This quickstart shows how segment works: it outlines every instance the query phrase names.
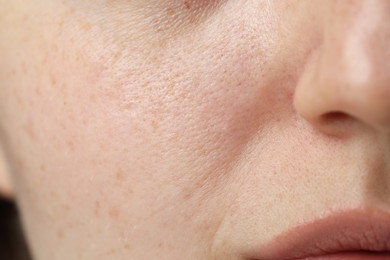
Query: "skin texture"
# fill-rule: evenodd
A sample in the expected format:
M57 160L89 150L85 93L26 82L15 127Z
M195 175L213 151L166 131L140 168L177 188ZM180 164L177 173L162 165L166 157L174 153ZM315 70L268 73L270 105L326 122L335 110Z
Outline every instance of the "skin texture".
M21 212L27 238L34 257L39 260L78 259L243 259L250 248L266 244L288 229L334 211L355 208L375 208L390 213L390 2L386 0L298 0L285 1L247 0L240 1L220 0L109 0L84 1L68 0L0 0L0 140L4 155L0 186L3 193L14 194ZM8 175L12 180L12 187L6 180Z

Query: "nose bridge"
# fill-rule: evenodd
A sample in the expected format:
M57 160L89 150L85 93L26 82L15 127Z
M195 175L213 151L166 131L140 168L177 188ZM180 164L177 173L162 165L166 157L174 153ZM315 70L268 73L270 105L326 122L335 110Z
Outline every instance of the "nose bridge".
M350 85L354 85L361 88L369 88L364 91L372 90L378 93L387 90L389 82L390 56L390 1L382 0L372 0L368 1L364 0L341 0L337 1L333 1L330 17L325 29L325 50L324 65L343 73L337 73L346 81L342 84Z
M331 72L330 68L336 69L343 72L342 77L346 80L350 80L357 81L359 77L362 80L366 79L371 74L372 58L369 53L369 43L371 40L369 35L374 33L376 21L371 20L377 20L376 16L372 16L368 15L369 11L364 8L364 4L360 1L332 1L333 5L325 27L325 40L323 48L322 65L327 67L326 73Z
M373 0L371 1L359 0L353 1L334 1L333 12L334 20L330 23L330 27L326 31L325 39L330 41L327 47L335 52L326 57L330 59L325 66L340 70L332 75L339 75L340 79L336 84L346 92L340 97L345 99L340 103L346 105L347 112L358 117L362 117L367 121L376 121L370 123L380 124L389 123L390 119L390 24L390 1L382 0Z
M367 69L369 65L374 65L379 63L385 61L383 55L387 52L387 59L389 54L390 26L390 1L384 0L334 0L330 8L330 13L326 22L325 31L325 46L327 54L334 54L327 56L334 59L332 62L338 61L343 63L341 67L346 69L351 67L353 68L352 64L359 65L365 64L359 68L363 73L363 68Z
M302 89L297 91L304 94L298 96L297 103L307 117L315 121L327 114L338 112L349 115L374 127L390 129L390 0L334 0L328 2L326 19L324 23L323 43L319 51L318 57L315 61L315 69L311 80L304 83ZM305 105L311 100L317 100L317 104Z

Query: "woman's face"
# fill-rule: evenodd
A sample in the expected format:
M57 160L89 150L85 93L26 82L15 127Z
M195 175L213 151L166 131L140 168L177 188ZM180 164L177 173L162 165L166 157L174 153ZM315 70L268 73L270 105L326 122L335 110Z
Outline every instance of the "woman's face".
M103 0L87 1L65 0L0 0L0 137L8 170L33 255L39 260L68 259L267 259L274 257L267 248L287 231L330 214L354 210L390 212L390 1L282 0L166 0Z

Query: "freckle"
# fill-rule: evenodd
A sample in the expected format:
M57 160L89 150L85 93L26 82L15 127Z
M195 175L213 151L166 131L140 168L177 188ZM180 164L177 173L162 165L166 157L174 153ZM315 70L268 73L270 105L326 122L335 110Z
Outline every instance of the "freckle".
M58 47L56 43L52 43L51 46L51 48L53 52L57 52L58 51Z
M26 63L22 62L21 64L22 72L27 73L27 68Z
M105 254L109 255L112 255L116 253L117 253L118 249L112 249L106 252L108 253Z
M116 178L117 180L122 182L123 181L126 179L126 175L123 171L122 169L118 169L116 173Z
M62 229L59 229L57 232L57 237L59 238L63 238L64 234Z
M95 201L95 205L94 212L95 216L97 216L97 218L100 214L100 202L99 201Z
M184 1L184 5L186 9L191 9L191 3L188 1Z
M113 63L117 63L120 58L121 58L122 54L119 50L118 52L116 52L113 56L112 61Z
M129 197L133 195L133 190L129 188L127 188L124 193L125 197Z
M103 142L99 142L99 148L102 150L106 150L107 149L107 145Z
M71 229L76 227L81 225L79 224L82 222L78 221L74 221L67 224L67 229Z
M146 171L146 167L144 165L140 165L140 169L143 173L144 172Z
M36 136L33 125L31 121L27 122L29 123L26 123L24 128L31 140L35 140L36 138Z
M23 101L21 97L17 94L15 92L15 98L18 105L23 111L25 107L25 106Z
M80 61L82 56L80 50L77 50L75 53L75 57L76 61Z
M45 164L41 164L40 166L40 170L43 172L46 172L46 168L47 169Z
M67 145L69 149L69 150L74 151L75 149L75 145L73 141L71 140L70 139L67 143Z
M175 12L174 12L173 8L170 7L166 9L166 14L169 16L173 16Z
M63 60L64 61L68 61L69 59L69 53L64 50L63 50L61 55Z
M66 87L66 84L63 82L62 81L60 88L62 94L64 94L64 91Z
M55 150L59 150L64 148L63 147L62 143L58 142L59 141L54 141L53 144L53 148L54 146Z
M64 23L65 21L63 17L62 16L61 20L60 20L58 25L60 33L63 29L64 25Z
M94 103L96 102L96 97L95 93L91 93L91 95L89 97L90 101Z
M158 124L156 120L152 120L151 124L152 128L156 131L158 128Z
M42 95L41 94L41 91L40 86L36 86L35 90L35 94L38 96Z
M82 22L81 23L81 28L85 31L90 31L92 27L92 26L89 22L85 21L84 21Z
M120 216L120 212L118 208L112 208L109 212L109 216L114 219L116 219Z
M63 208L65 212L69 212L70 208L71 207L67 204L65 204L64 203Z
M134 103L130 102L127 102L123 104L122 107L124 110L133 110L134 108Z
M192 197L190 193L187 192L183 194L183 200L186 200L187 201Z
M24 162L20 159L17 159L16 162L17 167L21 170L23 171L25 168Z
M48 55L46 51L45 53L42 60L42 64L47 64L48 62Z
M55 192L53 191L49 193L51 198L57 199L58 198L58 194Z
M51 72L50 74L50 78L51 86L55 86L57 82L56 81L55 77Z
M75 38L73 37L71 37L69 41L72 45L75 43Z

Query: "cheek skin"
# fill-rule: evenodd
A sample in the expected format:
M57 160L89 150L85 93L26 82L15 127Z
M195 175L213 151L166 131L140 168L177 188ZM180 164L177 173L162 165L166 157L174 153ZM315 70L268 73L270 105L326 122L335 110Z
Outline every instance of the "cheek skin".
M374 160L383 152L371 136L342 141L326 137L300 116L293 106L293 98L308 59L324 42L326 29L323 9L334 1L270 1L248 0L244 1L126 0L66 1L42 0L38 3L22 0L2 1L0 14L0 136L16 189L17 199L32 250L37 259L155 259L156 255L164 259L244 259L243 252L253 245L269 242L278 234L300 223L304 223L329 211L359 207L374 199L386 202L387 182L380 176L366 180L376 174L383 161ZM313 83L306 90L316 90Z
M275 75L268 73L268 77L261 78L251 74L255 66L259 66L259 73L264 73L268 65L265 60L271 59L262 53L263 45L251 46L248 51L237 52L248 40L240 25L229 25L234 28L216 33L213 28L200 34L200 40L194 43L192 39L175 39L175 45L157 50L149 57L152 62L146 63L133 58L131 51L133 46L117 50L121 57L115 67L106 71L107 75L103 77L101 85L108 85L114 83L114 87L108 89L112 100L107 102L118 115L114 123L120 145L125 143L131 133L144 132L149 139L150 149L154 151L160 164L179 168L185 173L197 168L197 173L192 175L202 183L218 177L217 171L228 173L229 165L234 163L251 136L267 125L263 123L271 120L271 109L279 109L272 104L279 98L289 98L288 93L277 94L279 89L270 90ZM234 43L227 40L232 33L236 36ZM117 73L114 82L110 76L113 70ZM188 177L178 172L173 178ZM173 174L160 176L158 178L171 178ZM258 56L263 56L264 60L259 65ZM238 127L244 123L245 127ZM179 163L176 158L181 158Z
M19 76L23 72L23 64L39 64L33 67L27 65L26 82L18 82L19 92L9 91L17 102L17 109L23 117L12 117L13 111L4 110L8 118L5 133L15 170L15 179L20 190L20 202L27 230L34 253L41 259L52 259L56 253L74 259L85 257L119 257L143 255L142 244L161 252L176 251L176 255L207 254L211 240L228 204L225 191L234 178L230 174L252 135L261 131L270 119L272 105L276 97L274 92L258 87L271 85L272 77L259 79L251 75L252 67L260 65L254 59L263 53L261 45L253 47L250 51L237 52L238 44L244 45L247 40L239 25L216 33L215 29L205 30L197 42L187 39L175 39L176 43L163 49L149 51L150 63L144 63L144 57L133 56L134 48L140 48L144 42L133 42L128 45L115 45L110 49L103 48L110 40L96 37L98 30L73 9L67 9L61 14L54 13L42 21L30 20L31 30L39 32L42 24L52 24L40 40L32 39L18 47L37 54L31 60L13 59ZM194 236L177 243L176 239L185 230ZM235 34L237 38L234 44L226 39L228 34ZM101 247L97 248L86 242L92 240ZM134 53L146 53L149 44L144 48ZM188 245L195 245L193 251L188 250ZM211 219L204 212L214 215ZM48 243L55 251L48 250ZM264 61L260 67L268 67ZM20 129L11 135L12 129ZM48 23L53 18L57 23ZM12 79L17 82L17 75Z
M292 108L283 104L291 104L292 86L297 77L292 73L281 80L278 74L292 64L278 64L284 46L277 45L278 25L274 20L267 20L258 25L240 18L255 14L250 10L233 11L238 7L227 3L224 10L230 15L211 17L207 26L198 26L197 37L177 31L164 37L164 30L155 37L141 37L136 33L146 26L140 22L133 28L109 15L100 20L90 12L80 11L73 5L44 9L31 7L30 21L20 21L14 52L8 59L16 73L5 81L7 86L18 86L13 89L9 87L3 93L12 97L10 103L2 105L4 137L12 163L24 220L33 250L39 259L53 259L57 255L70 259L128 259L129 254L136 259L153 259L156 254L166 255L168 259L206 259L210 255L213 239L226 214L230 214L244 178L236 173L255 139L266 139L275 125L292 113ZM26 36L40 33L44 24L46 29L42 37L21 41ZM22 33L24 24L29 24L32 30ZM16 50L27 50L19 57Z
M231 170L252 133L258 130L260 119L245 128L236 127L252 119L248 115L266 119L266 108L272 100L265 101L259 108L258 97L264 94L254 86L263 83L247 77L251 65L245 62L252 54L237 54L230 58L223 53L234 53L235 46L221 38L214 46L226 46L206 49L210 42L199 42L206 51L200 58L191 41L184 41L185 49L169 48L157 51L151 64L141 65L131 54L132 46L122 49L112 49L107 54L85 21L77 19L66 22L66 11L58 23L47 29L49 35L33 45L37 54L36 60L20 61L15 68L22 69L21 62L38 64L37 70L26 73L30 80L18 84L24 94L13 94L20 102L18 108L24 116L12 119L6 128L9 150L15 151L16 181L21 190L20 201L26 225L34 251L40 259L50 259L56 254L72 257L92 256L109 257L143 254L136 250L143 244L165 251L177 251L184 255L189 254L189 249L183 244L198 245L193 251L206 251L224 208L220 200ZM175 241L176 233L181 234L184 230L195 235L179 244ZM123 53L113 67L108 67L115 51ZM233 85L249 86L246 95L238 95L243 92ZM97 249L84 242L92 239L102 247ZM213 212L213 220L201 212ZM56 252L45 249L49 242ZM12 136L9 129L21 129ZM154 230L161 230L161 235L155 234ZM171 234L172 239L166 238L164 234ZM91 42L87 49L83 42ZM107 230L106 223L114 223ZM226 62L231 69L225 71ZM71 252L84 252L76 256ZM37 82L32 87L28 82ZM209 60L206 67L203 60ZM37 186L46 188L37 190ZM34 30L39 30L39 23Z

